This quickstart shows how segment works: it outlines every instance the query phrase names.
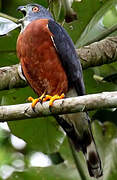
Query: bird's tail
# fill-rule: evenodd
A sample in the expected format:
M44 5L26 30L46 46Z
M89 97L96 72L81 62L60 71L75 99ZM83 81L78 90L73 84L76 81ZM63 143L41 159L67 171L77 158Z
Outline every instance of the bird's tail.
M100 177L103 175L103 171L101 166L101 162L96 146L94 139L92 135L92 131L91 133L91 143L87 146L86 147L83 151L87 164L88 170L91 177L99 178Z
M92 133L90 124L89 122L88 129L89 130L85 129L87 130L83 132L82 136L76 132L76 129L75 129L73 124L69 124L64 118L59 116L55 116L55 117L59 124L64 130L70 139L70 140L74 146L76 150L77 151L81 150L82 151L84 155L86 160L89 173L91 177L93 177L97 178L101 177L103 173L101 165L101 161L99 155L97 151L96 146Z

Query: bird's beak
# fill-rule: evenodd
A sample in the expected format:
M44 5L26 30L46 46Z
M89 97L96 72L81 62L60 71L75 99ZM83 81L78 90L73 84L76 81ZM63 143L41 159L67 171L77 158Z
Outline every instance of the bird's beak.
M25 17L26 15L27 10L25 6L20 6L16 9L21 12L22 12Z

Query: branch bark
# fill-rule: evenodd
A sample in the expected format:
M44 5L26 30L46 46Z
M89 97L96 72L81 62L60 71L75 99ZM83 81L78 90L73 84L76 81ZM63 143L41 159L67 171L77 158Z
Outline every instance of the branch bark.
M77 53L79 54L81 61L81 62L83 69L89 68L90 67L99 66L105 64L107 64L117 61L117 37L109 37L105 39L98 42L93 43L87 46L85 46L79 49L77 49Z
M39 102L35 107L35 112L31 107L31 103L21 104L17 105L3 106L0 107L0 122L10 121L26 119L53 115L54 114L64 114L80 112L88 110L86 111L88 111L96 109L108 108L112 108L117 107L117 91L114 92L105 92L97 94L88 95L71 98L68 98L60 100L55 101L50 111L49 104L50 103L46 102L41 104Z
M79 49L76 49L77 52L80 58L83 69L85 69L90 67L99 66L105 64L111 63L115 61L117 61L117 37L110 37L108 38L107 38L98 42L96 42L88 46L85 46ZM26 84L26 82L22 80L22 78L19 73L18 69L18 65L14 65L14 66L0 68L0 90L7 89L15 87L19 87L27 85Z
M26 82L25 81L21 79L21 74L20 76L19 69L18 71L20 65L18 63L17 65L9 66L0 68L0 90L9 89L16 87L22 87L26 86Z

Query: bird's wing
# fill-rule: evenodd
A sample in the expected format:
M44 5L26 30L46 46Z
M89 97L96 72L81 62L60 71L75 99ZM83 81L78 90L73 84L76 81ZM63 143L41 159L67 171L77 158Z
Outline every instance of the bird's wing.
M49 20L48 23L48 27L50 31L53 35L51 38L52 38L53 42L54 45L60 58L62 65L67 75L69 84L75 87L76 91L79 96L85 94L85 89L82 74L82 69L79 58L76 53L74 45L71 39L68 35L67 33L62 26L61 26L54 21L53 20Z
M91 126L90 126L88 114L84 112L79 112L81 113L70 114L59 116L55 116L55 117L57 121L63 128L74 145L77 151L78 149L82 150L85 156L90 175L96 177L100 177L102 174L101 162L99 157L91 130ZM50 31L53 36L51 36L54 45L60 58L62 64L64 69L66 72L68 78L69 84L75 87L70 90L76 89L75 90L77 93L77 95L84 95L85 93L85 89L82 74L82 70L81 66L80 61L76 53L73 42L72 41L64 29L58 24L54 21L49 19L48 23L48 27ZM93 157L93 162L92 160Z

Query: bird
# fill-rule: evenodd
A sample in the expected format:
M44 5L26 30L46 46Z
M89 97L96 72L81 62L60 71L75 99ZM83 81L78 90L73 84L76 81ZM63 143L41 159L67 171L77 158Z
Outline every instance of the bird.
M85 95L85 88L83 78L82 69L79 58L77 54L72 40L64 28L58 23L54 19L51 13L46 8L41 5L37 4L28 4L23 6L19 6L17 9L22 12L24 17L20 20L21 26L21 31L18 37L16 46L17 52L17 56L19 59L21 64L22 72L28 83L38 96L39 98L35 99L31 97L27 98L32 102L32 107L33 109L38 102L44 103L42 102L49 100L49 106L51 107L56 99L60 99L69 97L73 97ZM62 115L54 115L58 123L63 129L66 133L70 141L74 147L76 151L82 151L86 160L88 170L91 177L97 178L102 176L103 172L100 158L97 150L95 141L92 133L90 120L88 112L81 112L77 113Z

